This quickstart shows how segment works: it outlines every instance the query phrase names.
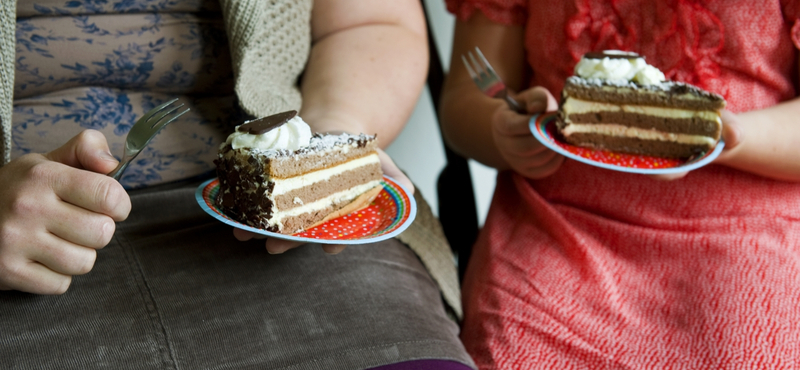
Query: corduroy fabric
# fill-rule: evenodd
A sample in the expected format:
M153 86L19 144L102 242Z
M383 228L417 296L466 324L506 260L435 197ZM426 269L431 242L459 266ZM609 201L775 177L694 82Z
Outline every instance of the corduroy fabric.
M319 245L308 244L279 255L267 254L262 239L241 243L234 238L229 227L206 214L197 206L194 195L198 182L132 191L132 209L129 219L119 224L113 241L98 253L97 266L88 274L75 277L71 289L62 296L44 296L15 292L0 292L0 369L223 369L361 369L417 359L449 360L474 367L458 338L458 325L448 317L436 284L412 251L395 239L368 245L350 246L337 256L326 255Z
M464 316L461 302L460 285L457 278L457 272L453 254L445 237L441 225L434 215L418 188L414 195L417 205L417 215L412 225L396 238L408 245L419 257L431 275L438 284L444 299L458 321Z

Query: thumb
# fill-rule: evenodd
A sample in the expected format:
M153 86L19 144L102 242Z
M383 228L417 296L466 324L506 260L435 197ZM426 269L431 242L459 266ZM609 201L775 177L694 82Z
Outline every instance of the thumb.
M105 136L97 130L85 130L71 139L66 143L60 147L44 155L49 159L73 167L103 174L107 174L117 166L118 162L111 154Z
M557 101L549 91L543 87L538 86L523 91L517 95L517 99L525 103L526 109L529 114L539 113L551 111L554 111L558 108Z
M415 190L414 186L410 179L400 170L394 162L389 155L379 148L377 150L381 163L382 171L387 175L394 179L409 191L409 196L412 196L414 194Z
M740 144L742 140L742 131L741 124L736 114L724 109L719 113L723 122L722 131L722 136L725 141L725 150L728 151L734 148Z

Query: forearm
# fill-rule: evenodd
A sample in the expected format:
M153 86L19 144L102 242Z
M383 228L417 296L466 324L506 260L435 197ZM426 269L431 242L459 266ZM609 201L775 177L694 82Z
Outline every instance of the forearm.
M789 181L800 181L800 123L798 119L800 115L800 97L762 110L746 112L737 115L741 132L741 143L720 157L718 163L770 178Z
M502 170L510 168L495 145L492 132L491 119L496 109L504 104L502 100L489 98L481 93L471 80L456 82L448 82L449 86L445 89L440 101L440 118L444 137L449 146L455 151L464 157L471 158L485 165Z
M460 57L470 52L474 54L475 47L479 47L509 89L515 92L520 92L528 79L523 42L524 33L522 26L507 26L494 23L481 13L477 11L468 21L456 21L450 66L440 101L439 115L445 140L457 152L465 157L472 158L486 165L500 169L508 169L509 165L500 154L493 139L492 126L492 115L505 103L501 100L488 97L481 92L470 77Z
M380 147L387 147L399 134L411 113L423 88L428 64L427 46L424 31L420 33L398 24L379 24L362 25L334 32L315 42L302 81L301 88L304 100L301 115L317 132L341 130L352 133L378 134Z

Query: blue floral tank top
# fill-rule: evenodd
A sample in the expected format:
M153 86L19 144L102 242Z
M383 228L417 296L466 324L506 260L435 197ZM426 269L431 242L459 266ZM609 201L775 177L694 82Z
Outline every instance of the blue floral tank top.
M214 0L32 0L17 3L16 64L12 137L12 158L29 153L53 150L84 129L100 130L107 138L112 154L121 157L127 132L135 121L154 106L178 97L190 111L158 134L128 168L120 182L127 188L137 188L210 174L218 147L236 122L243 118L236 105L233 89L233 78L226 35L218 3Z

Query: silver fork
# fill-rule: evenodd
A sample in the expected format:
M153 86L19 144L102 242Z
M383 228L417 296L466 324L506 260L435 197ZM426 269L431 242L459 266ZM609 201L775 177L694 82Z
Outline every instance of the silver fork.
M181 104L173 108L172 106L178 99L176 98L152 109L142 116L131 128L127 135L123 157L118 166L107 175L119 181L122 174L131 162L160 130L190 110L188 109L174 115L173 114L185 104ZM171 118L166 118L172 114Z
M477 60L471 51L467 53L469 60L463 54L461 58L470 76L482 92L490 97L503 99L511 109L518 113L526 114L526 111L520 106L518 102L511 97L507 88L478 47L474 47L478 56Z

